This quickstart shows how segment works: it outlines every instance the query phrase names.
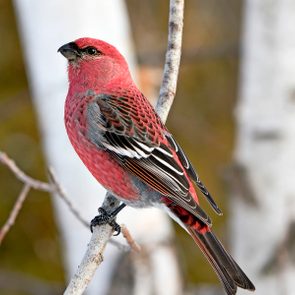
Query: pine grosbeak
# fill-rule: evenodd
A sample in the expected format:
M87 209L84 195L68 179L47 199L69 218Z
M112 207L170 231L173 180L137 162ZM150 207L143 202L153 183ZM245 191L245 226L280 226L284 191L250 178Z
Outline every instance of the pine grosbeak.
M131 78L126 61L116 48L105 42L90 38L82 38L59 47L59 52L67 58L68 62L69 88L65 104L65 123L67 132L72 145L83 162L96 179L109 191L127 205L135 207L143 207L154 206L166 208L170 215L184 227L194 240L206 257L222 282L227 294L236 294L237 287L254 290L254 286L214 234L211 229L211 221L209 217L200 207L195 187L201 191L218 215L221 211L199 178L195 170L179 145L164 125L149 102L136 86Z

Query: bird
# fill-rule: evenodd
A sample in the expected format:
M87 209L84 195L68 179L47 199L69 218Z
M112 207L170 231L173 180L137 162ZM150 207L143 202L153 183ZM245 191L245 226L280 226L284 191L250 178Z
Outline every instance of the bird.
M74 149L82 161L97 181L109 192L122 202L113 215L117 214L126 205L138 208L155 207L163 209L187 231L203 253L216 273L228 295L236 294L238 287L249 290L254 291L255 287L247 276L224 247L212 230L212 222L208 214L201 208L197 194L201 193L209 203L214 211L221 216L222 212L205 186L188 158L180 146L156 113L153 107L144 95L137 87L131 76L126 60L116 48L104 41L87 37L83 37L62 46L57 50L68 60L68 73L69 87L65 102L64 115L65 126L70 141Z

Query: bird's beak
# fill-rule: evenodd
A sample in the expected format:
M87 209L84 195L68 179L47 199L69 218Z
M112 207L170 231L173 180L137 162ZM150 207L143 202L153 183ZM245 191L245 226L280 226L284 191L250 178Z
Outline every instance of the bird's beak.
M78 47L75 42L71 42L62 46L58 49L58 53L59 52L70 61L74 61L75 60L82 55L81 54L79 47Z

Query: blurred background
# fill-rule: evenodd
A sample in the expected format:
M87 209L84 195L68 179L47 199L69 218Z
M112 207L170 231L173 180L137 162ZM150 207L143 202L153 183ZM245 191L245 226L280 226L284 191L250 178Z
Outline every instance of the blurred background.
M186 0L182 58L176 97L166 125L186 152L204 182L224 212L224 217L217 217L201 197L201 204L212 217L215 232L232 252L241 266L259 288L256 294L294 294L291 281L294 274L294 205L295 189L292 176L294 172L294 111L295 76L291 69L294 64L295 34L291 8L295 8L294 4L263 0L255 4L251 1L233 0ZM29 5L34 15L34 1L18 1L0 0L0 33L1 37L0 68L0 150L5 152L28 174L38 179L47 180L46 170L52 158L44 156L44 150L48 153L46 128L40 122L40 103L32 97L40 96L33 81L34 67L30 66L30 39L46 45L46 35L60 35L57 26L53 25L45 30L36 22L31 25L31 31L24 28L24 22L30 20L30 15L23 17L24 11ZM32 189L14 225L0 246L0 293L9 295L36 294L61 294L68 278L64 244L66 237L60 224L60 211L50 195ZM130 43L122 51L132 49L132 65L139 87L148 98L155 99L159 90L167 42L167 29L169 6L168 1L145 0L125 0L124 5L124 14L128 21ZM178 225L173 224L172 242L180 275L181 294L223 294L215 274L189 236ZM0 226L5 222L21 189L22 185L5 166L0 165ZM54 47L53 57L62 65L55 71L66 80L66 66L56 52L58 46L73 40L63 34L59 44ZM71 6L52 7L60 14L52 16L52 24ZM38 58L39 66L44 68L47 57L46 51ZM104 294L126 294L114 287L115 283ZM58 140L67 142L66 130L62 129ZM62 120L62 108L59 113L51 113L54 119ZM167 294L159 292L140 292L136 294ZM104 22L113 23L112 10L109 18ZM34 29L42 31L23 37ZM132 284L132 280L121 278L125 284ZM283 181L280 175L284 171L288 172ZM89 216L94 216L98 203ZM62 91L65 97L66 84ZM90 37L101 38L99 34ZM93 294L103 294L96 290ZM75 231L74 225L69 231Z

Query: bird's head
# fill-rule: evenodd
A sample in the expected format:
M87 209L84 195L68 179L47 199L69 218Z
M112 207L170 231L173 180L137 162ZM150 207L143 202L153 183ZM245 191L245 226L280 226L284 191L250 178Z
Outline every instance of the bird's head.
M127 82L132 81L129 72L128 66L124 58L115 47L101 40L90 38L81 38L61 46L58 50L68 61L69 79L70 83L80 84L94 90L100 90L105 86L117 80L124 78L123 80Z

